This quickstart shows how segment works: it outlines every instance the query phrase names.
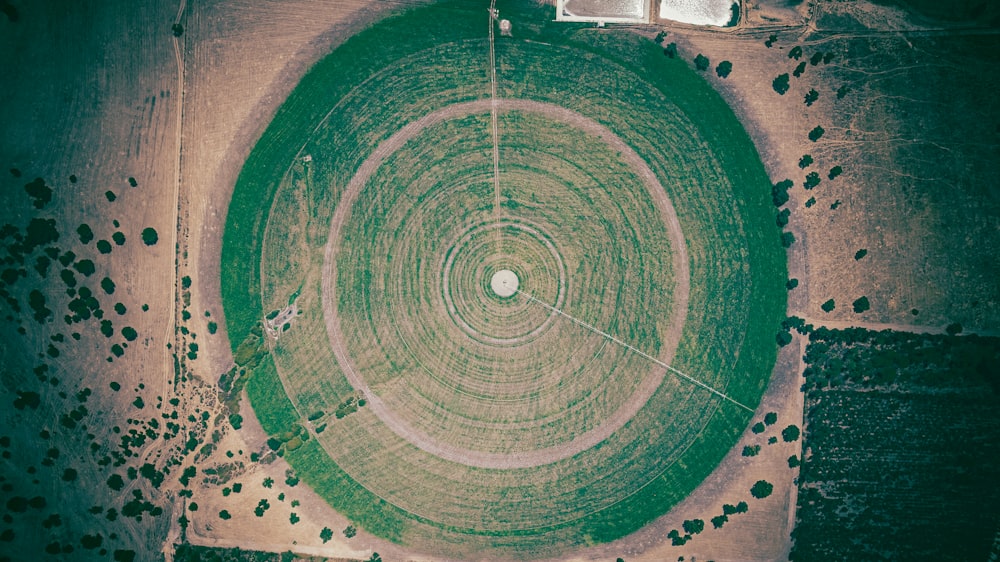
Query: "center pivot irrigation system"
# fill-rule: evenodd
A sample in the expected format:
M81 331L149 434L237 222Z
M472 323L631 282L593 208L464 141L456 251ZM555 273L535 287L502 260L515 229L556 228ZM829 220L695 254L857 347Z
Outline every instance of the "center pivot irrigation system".
M248 158L232 196L223 245L223 299L234 354L245 359L260 339L259 319L294 302L298 313L266 353L244 363L247 392L258 418L302 480L358 526L393 541L454 556L488 552L537 556L622 537L663 514L697 487L740 437L766 385L777 354L773 335L784 314L785 257L773 224L769 182L753 145L724 101L684 62L666 58L649 39L633 34L551 22L550 9L530 1L490 2L488 37L482 33L483 8L447 0L386 19L350 39L315 65L289 97ZM513 24L511 36L493 37L500 12Z

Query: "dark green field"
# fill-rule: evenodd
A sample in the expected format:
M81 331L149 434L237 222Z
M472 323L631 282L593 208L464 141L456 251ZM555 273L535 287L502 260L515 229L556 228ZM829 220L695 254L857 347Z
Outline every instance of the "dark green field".
M986 560L995 540L1000 492L996 477L996 459L1000 457L1000 418L998 411L996 363L1000 358L1000 340L993 338L939 336L858 330L819 330L812 334L807 352L805 456L801 471L792 561L813 561L837 559L868 560Z

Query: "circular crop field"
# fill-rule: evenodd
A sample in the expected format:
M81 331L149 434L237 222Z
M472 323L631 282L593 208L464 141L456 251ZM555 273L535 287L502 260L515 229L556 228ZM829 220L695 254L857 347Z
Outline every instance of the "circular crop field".
M647 38L550 23L551 15L531 2L497 6L516 32L496 41L497 99L492 98L487 12L463 2L446 2L393 17L357 35L315 66L284 104L248 159L232 197L223 244L223 295L229 333L254 410L299 476L345 515L375 534L403 543L441 549L541 549L612 540L640 528L689 494L718 463L748 423L774 365L776 324L783 318L785 265L769 199L770 185L751 142L726 104L684 62L667 59ZM249 360L247 350L263 337L271 353Z

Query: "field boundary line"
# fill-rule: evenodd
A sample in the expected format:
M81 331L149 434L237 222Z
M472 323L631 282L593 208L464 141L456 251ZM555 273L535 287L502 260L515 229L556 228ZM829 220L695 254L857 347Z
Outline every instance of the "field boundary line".
M499 148L498 115L498 106L495 53L495 40L494 21L497 15L495 7L496 0L491 0L489 11L489 51L491 94L491 117L494 195L494 213L499 224L501 217L501 193L499 175ZM499 251L502 234L501 229L497 228L497 243Z
M671 366L664 362L613 336L542 301L527 293L511 286L504 280L503 285L517 294L523 295L532 302L536 303L557 314L625 348L662 367L688 381L754 414L755 410Z

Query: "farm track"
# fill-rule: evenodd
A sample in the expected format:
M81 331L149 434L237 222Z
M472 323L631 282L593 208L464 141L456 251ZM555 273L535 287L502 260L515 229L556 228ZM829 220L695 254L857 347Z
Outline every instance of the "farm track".
M389 409L356 372L347 367L345 374L352 385L366 396L373 412L400 437L433 455L468 466L497 469L525 468L549 464L591 448L625 425L645 404L661 384L666 372L658 369L646 379L630 401L594 430L563 444L513 456L508 454L466 450L441 445L405 422ZM676 246L672 255L677 284L674 288L676 299L668 329L663 335L662 361L665 365L670 363L682 336L690 289L690 274L688 253L679 221L664 188L639 155L609 130L584 116L552 104L522 100L504 100L499 105L500 109L539 112L547 117L604 139L622 154L623 161L639 176L661 208L669 209L665 222L671 240ZM388 140L380 144L362 164L346 188L331 222L330 233L340 232L353 201L371 176L388 157L428 127L472 112L492 110L497 104L491 99L449 106L409 124ZM333 307L336 278L333 266L337 250L335 237L331 235L326 250L322 282L324 318L331 345L341 365L348 365L345 339Z

